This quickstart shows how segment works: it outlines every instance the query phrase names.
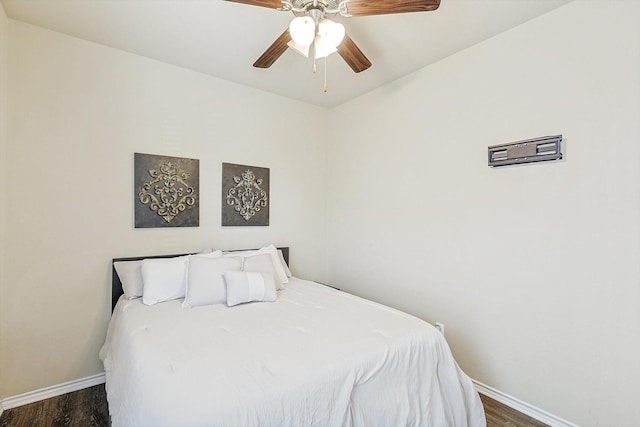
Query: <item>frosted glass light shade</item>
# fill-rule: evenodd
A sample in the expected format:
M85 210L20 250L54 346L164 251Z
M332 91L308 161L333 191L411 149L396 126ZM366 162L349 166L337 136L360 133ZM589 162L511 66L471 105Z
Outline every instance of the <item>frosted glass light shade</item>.
M328 19L324 19L319 23L318 28L318 33L321 37L326 38L328 43L334 47L337 47L341 43L344 38L345 34L345 29L343 25L339 23L332 21Z
M317 36L315 40L314 46L315 50L315 59L323 58L328 56L333 53L337 52L337 48L328 41L326 37Z
M293 39L286 44L291 48L291 49L298 53L307 58L309 57L310 44L305 45L296 43Z
M296 44L301 45L305 45L309 46L313 42L315 35L315 24L313 20L308 16L304 16L302 17L297 17L292 20L289 27L290 34L292 39Z
M315 57L316 59L325 57L337 51L337 47L342 41L345 35L345 30L343 25L327 19L323 19L318 26L318 33L315 39Z

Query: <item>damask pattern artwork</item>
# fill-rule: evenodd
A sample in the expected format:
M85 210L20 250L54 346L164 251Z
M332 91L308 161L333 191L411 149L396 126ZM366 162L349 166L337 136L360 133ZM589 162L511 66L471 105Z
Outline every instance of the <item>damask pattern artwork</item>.
M269 196L270 172L269 168L223 163L222 168L222 226L269 226L269 207L270 201Z
M138 153L134 153L134 184L135 228L183 227L199 227L199 159L191 159Z

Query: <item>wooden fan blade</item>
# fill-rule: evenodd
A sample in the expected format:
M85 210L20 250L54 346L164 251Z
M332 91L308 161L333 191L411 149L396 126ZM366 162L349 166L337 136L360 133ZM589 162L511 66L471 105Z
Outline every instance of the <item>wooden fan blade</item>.
M389 14L415 12L434 11L440 6L440 0L350 0L347 4L347 13L353 16L363 16Z
M256 61L252 66L259 68L268 68L286 51L288 47L287 43L292 40L288 29L278 37Z
M224 0L239 3L250 5L275 9L282 7L282 2L279 0Z
M348 35L345 34L344 38L341 44L337 47L338 53L352 69L356 74L367 69L372 65L369 60Z

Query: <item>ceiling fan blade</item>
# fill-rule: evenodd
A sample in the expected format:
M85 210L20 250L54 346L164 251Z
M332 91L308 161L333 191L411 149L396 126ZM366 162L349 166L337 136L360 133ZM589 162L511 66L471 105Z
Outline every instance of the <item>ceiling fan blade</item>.
M440 0L350 0L347 4L347 12L353 16L363 16L389 14L415 12L434 11L440 6Z
M270 45L267 49L256 61L252 66L259 68L268 68L286 51L288 47L287 43L292 40L288 28Z
M269 8L276 9L282 7L282 2L279 0L224 0L239 3L256 6Z
M338 53L352 69L356 74L367 69L372 65L369 60L348 35L345 34L344 38L341 44L337 47Z

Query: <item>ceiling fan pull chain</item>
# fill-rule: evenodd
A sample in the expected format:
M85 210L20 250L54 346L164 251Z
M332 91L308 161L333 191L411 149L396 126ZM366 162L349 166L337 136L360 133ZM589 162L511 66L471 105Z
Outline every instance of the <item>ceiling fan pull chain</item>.
M323 88L325 93L326 93L328 89L327 88L327 56L325 56L325 60L324 77L324 84Z
M313 61L312 72L315 74L317 71L316 61L315 48L315 42L313 45L314 52L313 57Z

